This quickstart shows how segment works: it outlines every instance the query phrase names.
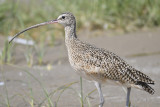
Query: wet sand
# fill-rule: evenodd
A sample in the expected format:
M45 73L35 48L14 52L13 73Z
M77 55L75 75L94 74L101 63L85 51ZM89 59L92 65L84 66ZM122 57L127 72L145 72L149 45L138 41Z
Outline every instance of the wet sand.
M0 65L0 82L4 82L5 85L0 85L0 107L5 107L5 101L7 97L6 90L7 87L8 95L11 107L31 107L30 103L33 96L34 100L34 106L37 107L41 104L46 106L48 102L46 101L42 104L44 98L46 98L43 89L44 88L50 93L52 92L60 86L74 82L79 82L79 77L70 66L68 61L66 47L62 39L59 45L52 47L47 47L44 59L44 63L49 63L52 69L47 71L47 65L39 66L35 64L31 68L27 67L24 55L26 48L24 45L16 45L15 50L13 55L14 59L15 65ZM104 48L113 52L120 56L124 59L131 65L137 69L143 72L149 76L155 81L155 85L151 87L153 87L156 91L154 95L151 95L143 91L136 89L132 88L131 95L132 107L159 107L160 103L160 50L160 29L153 29L155 30L144 31L118 35L120 36L109 36L105 33L101 33L101 36L88 36L87 37L88 33L79 32L79 38L84 41L88 42L98 47ZM122 87L106 85L104 85L102 89L104 94L105 102L104 107L124 107L126 95ZM75 92L68 88L62 95L58 103L58 107L80 107L80 102L78 96ZM84 95L86 95L90 92L96 88L93 83L83 79L83 85ZM89 97L90 102L92 107L96 107L99 102L98 91L94 91ZM72 88L80 92L80 83L76 83L72 85ZM56 93L50 97L54 104L58 97L59 93ZM0 50L3 46L4 38L0 35ZM31 74L39 80L34 79L30 74ZM40 85L38 81L42 82L43 86ZM84 106L87 107L87 104Z

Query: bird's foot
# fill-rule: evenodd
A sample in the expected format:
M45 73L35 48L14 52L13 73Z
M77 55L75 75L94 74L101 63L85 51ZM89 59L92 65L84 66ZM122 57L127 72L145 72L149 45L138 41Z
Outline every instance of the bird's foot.
M99 107L103 107L104 101L101 101L99 105Z
M99 107L103 107L103 104L99 104Z
M128 105L125 106L127 107L131 107L131 103L130 100Z

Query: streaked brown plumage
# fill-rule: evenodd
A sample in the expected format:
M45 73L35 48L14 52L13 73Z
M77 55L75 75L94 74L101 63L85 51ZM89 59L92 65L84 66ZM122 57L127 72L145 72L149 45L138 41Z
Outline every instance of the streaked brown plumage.
M122 59L118 56L113 53L106 50L105 49L97 48L94 46L83 42L78 39L76 33L76 22L75 18L72 13L64 13L58 17L59 23L61 23L65 28L65 41L68 52L69 61L71 65L79 75L91 81L94 81L99 93L100 97L100 107L102 107L104 103L104 100L103 95L101 89L101 83L112 83L118 85L122 85L127 87L127 97L126 106L128 107L129 105L129 100L131 87L142 89L151 94L154 94L154 89L149 86L148 84L154 84L154 81L149 77L143 73L135 69L131 66L129 65ZM62 16L67 18L65 20L61 20ZM70 24L66 24L65 21L68 23Z
M118 82L123 85L127 85L125 86L130 87L142 88L138 86L142 86L143 89L153 95L154 91L148 84L154 84L154 81L149 78L148 76L141 72L135 69L131 66L129 65L122 59L118 56L113 53L100 48L97 48L93 46L83 42L74 37L73 37L66 41L66 44L68 51L69 60L71 65L76 71L78 73L83 77L92 81L97 81L101 83L104 83L108 81Z
M154 89L149 86L148 84L154 84L154 81L149 77L148 76L129 65L122 59L118 56L113 53L106 50L105 49L97 48L94 46L83 42L78 39L76 33L76 20L72 13L63 13L55 20L50 21L34 25L16 34L10 42L16 37L22 33L30 29L34 28L48 24L56 23L57 22L61 24L65 27L65 41L68 52L69 61L71 65L79 75L91 81L95 82L95 84L99 93L100 99L100 105L98 106L102 107L104 103L104 100L103 95L101 89L101 83L111 83L117 85L122 85L127 87L127 96L126 107L130 106L129 105L129 99L130 95L131 87L142 89L151 94L154 94Z

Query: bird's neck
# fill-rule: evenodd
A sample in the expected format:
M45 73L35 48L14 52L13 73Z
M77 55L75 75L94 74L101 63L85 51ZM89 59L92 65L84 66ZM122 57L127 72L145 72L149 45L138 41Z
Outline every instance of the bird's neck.
M76 33L76 24L68 26L65 27L65 41L69 41L68 40L77 38Z

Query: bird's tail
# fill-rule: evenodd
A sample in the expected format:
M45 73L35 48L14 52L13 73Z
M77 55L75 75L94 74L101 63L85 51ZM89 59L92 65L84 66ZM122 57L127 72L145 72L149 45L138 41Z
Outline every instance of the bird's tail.
M146 83L144 82L139 81L138 80L137 85L139 85L143 88L142 89L149 93L153 95L155 91L154 90L153 88Z
M133 69L132 73L133 71L134 75L139 77L139 81L149 84L154 84L154 82L150 77L139 71L135 69Z

